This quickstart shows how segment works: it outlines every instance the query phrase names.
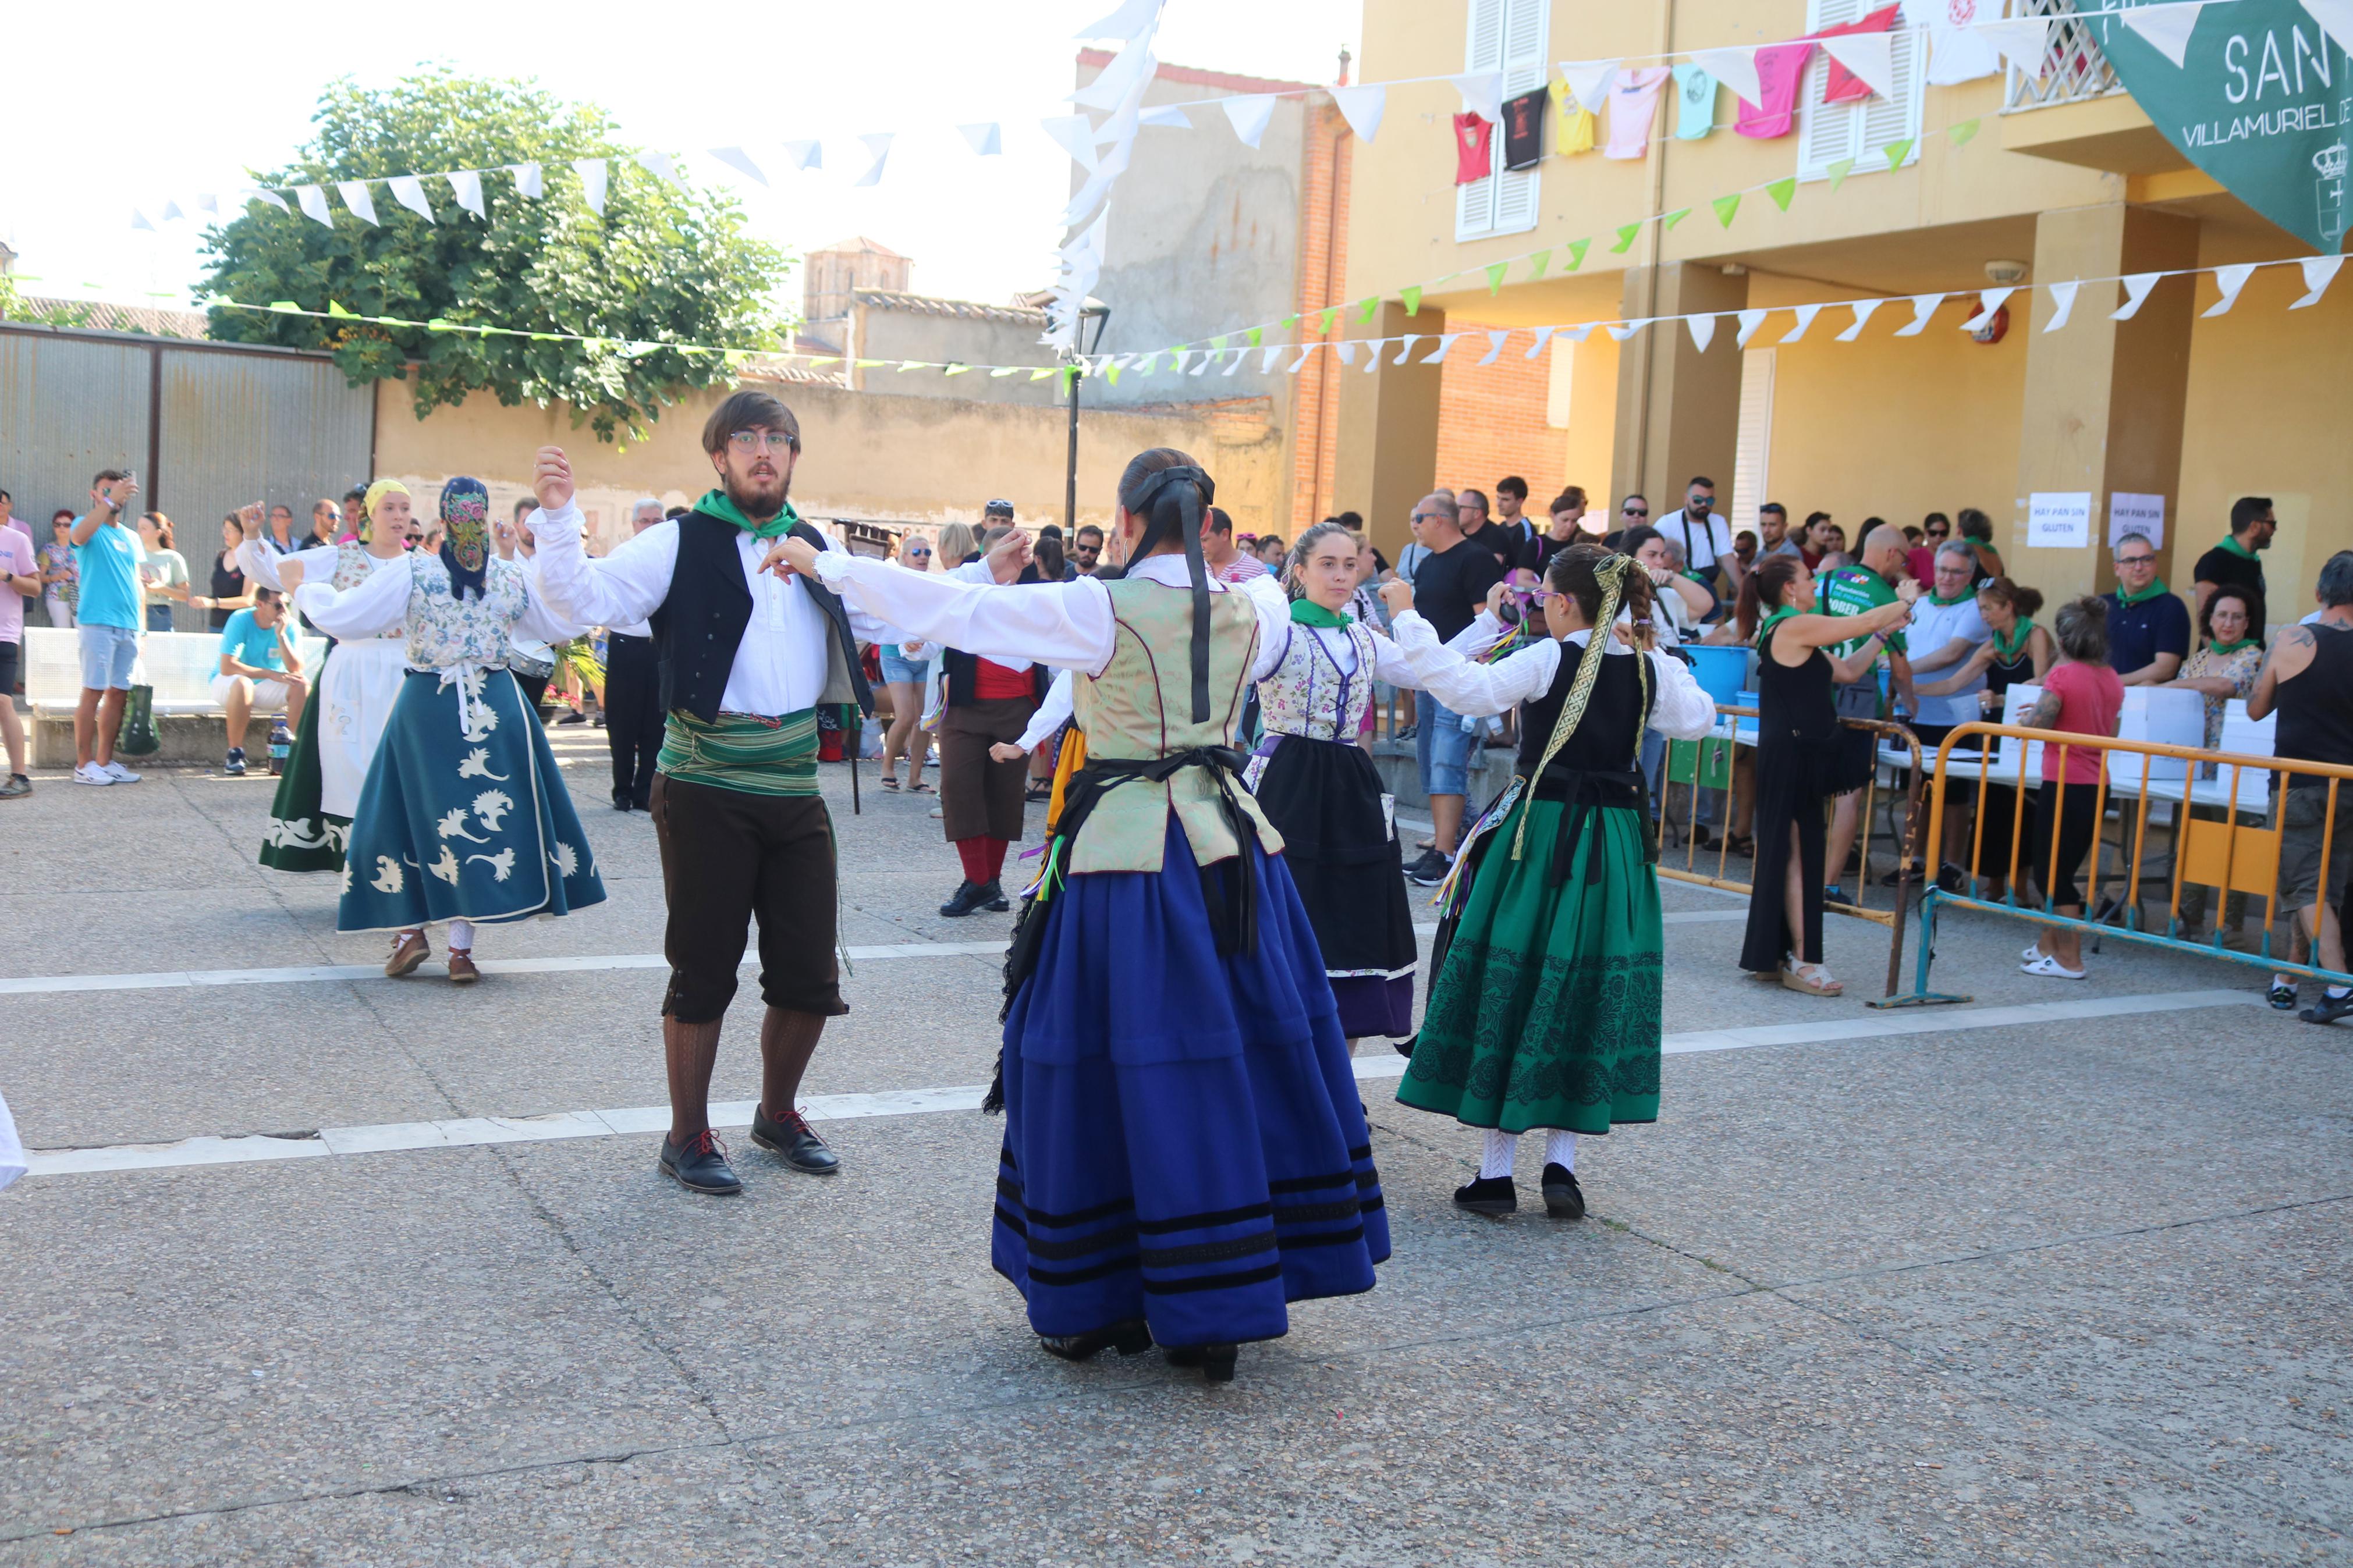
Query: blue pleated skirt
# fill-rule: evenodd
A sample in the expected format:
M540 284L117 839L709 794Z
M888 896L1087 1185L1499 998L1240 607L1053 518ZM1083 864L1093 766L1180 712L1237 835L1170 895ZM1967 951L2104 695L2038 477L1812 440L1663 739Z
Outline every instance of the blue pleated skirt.
M1009 1008L1003 1037L1006 1127L991 1245L993 1265L1024 1292L1032 1326L1041 1335L1074 1334L1141 1316L1163 1346L1240 1342L1283 1335L1289 1301L1367 1291L1389 1250L1388 1230L1358 1091L1316 941L1282 860L1246 846L1259 879L1257 952L1229 957L1218 953L1199 876L1184 834L1171 818L1165 872L1074 875L1034 914L1047 921L1036 966Z

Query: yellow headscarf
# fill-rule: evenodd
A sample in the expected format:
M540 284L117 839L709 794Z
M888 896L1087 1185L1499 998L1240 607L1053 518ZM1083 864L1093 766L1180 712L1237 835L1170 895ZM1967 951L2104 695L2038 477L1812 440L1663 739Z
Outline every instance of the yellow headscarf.
M362 538L365 540L372 531L372 521L379 502L384 496L394 493L406 496L410 494L400 481L391 479L378 479L370 484L366 490L363 505Z

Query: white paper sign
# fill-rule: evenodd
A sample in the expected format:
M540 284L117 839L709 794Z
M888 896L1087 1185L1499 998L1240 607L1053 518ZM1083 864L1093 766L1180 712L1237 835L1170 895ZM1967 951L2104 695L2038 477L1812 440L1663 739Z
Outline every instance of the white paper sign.
M2108 541L2112 551L2125 534L2137 532L2146 535L2154 550L2163 551L2166 500L2162 495L2112 492L2109 509Z
M2087 548L2092 542L2090 519L2093 496L2090 492L2036 492L2031 495L2026 545L2031 548Z

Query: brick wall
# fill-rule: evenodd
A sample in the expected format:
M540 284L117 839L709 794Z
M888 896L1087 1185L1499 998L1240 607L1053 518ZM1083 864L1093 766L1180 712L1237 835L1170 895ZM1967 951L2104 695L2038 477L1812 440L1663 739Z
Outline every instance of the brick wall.
M1495 479L1514 473L1526 479L1530 488L1527 509L1537 513L1563 484L1567 432L1547 425L1550 353L1532 362L1523 357L1527 337L1523 331L1493 364L1481 367L1475 362L1486 353L1485 325L1449 316L1445 330L1464 332L1441 369L1437 484L1451 489L1474 488L1491 494Z

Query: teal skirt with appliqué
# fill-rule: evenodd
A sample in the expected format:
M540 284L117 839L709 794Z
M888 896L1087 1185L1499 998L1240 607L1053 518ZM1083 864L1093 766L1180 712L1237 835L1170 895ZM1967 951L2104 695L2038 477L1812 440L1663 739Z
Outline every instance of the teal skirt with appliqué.
M536 715L528 708L510 670L499 668L446 679L442 671L411 672L403 686L372 765L349 832L337 929L348 932L404 930L453 918L491 924L562 914L605 900L606 894L584 831Z

